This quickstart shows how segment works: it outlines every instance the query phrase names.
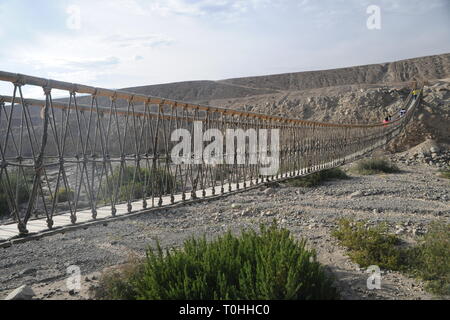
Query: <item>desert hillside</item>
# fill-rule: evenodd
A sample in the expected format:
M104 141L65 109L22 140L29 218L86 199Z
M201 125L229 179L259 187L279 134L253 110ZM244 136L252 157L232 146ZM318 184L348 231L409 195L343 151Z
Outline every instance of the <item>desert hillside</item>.
M310 120L340 123L368 123L381 121L386 115L396 113L409 92L411 81L415 79L426 82L424 99L414 120L409 126L406 134L391 145L391 151L403 151L428 139L434 139L441 143L450 143L450 129L448 125L450 118L450 53L440 55L423 57L387 63L320 71L294 73L213 81L195 81L129 88L125 90L150 95L203 104Z
M299 91L320 88L343 86L350 86L392 84L397 84L410 81L414 79L421 80L440 79L450 77L450 53L440 55L423 57L394 62L336 69L319 71L291 73L283 74L240 78L217 81L195 81L126 88L126 90L150 95L185 101L206 103L212 100L231 98L237 98L289 91Z
M409 93L412 79L417 79L426 82L423 101L413 121L407 128L407 132L390 146L391 151L404 151L421 143L427 139L432 139L440 143L450 144L450 76L450 54L425 57L375 65L360 66L331 70L274 75L214 81L195 81L126 88L127 91L183 101L215 106L316 121L339 123L370 123L382 121L387 114L395 115ZM31 109L31 116L36 124L40 124L39 109ZM92 97L87 96L78 98L78 103L90 105ZM20 113L16 112L13 125L20 126ZM109 105L109 99L100 97L99 105ZM120 100L118 107L126 108L126 101Z
M256 77L225 80L222 82L237 85L241 85L254 88L264 88L276 90L301 90L345 85L364 84L398 83L409 81L415 78L416 80L439 79L445 77L450 73L450 54L442 54L444 55L431 56L405 60L395 62L369 65L319 71L293 73Z

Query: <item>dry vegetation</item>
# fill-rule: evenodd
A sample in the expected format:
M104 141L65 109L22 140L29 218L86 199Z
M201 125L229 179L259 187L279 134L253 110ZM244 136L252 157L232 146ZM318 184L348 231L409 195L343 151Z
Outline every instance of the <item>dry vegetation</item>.
M333 235L339 240L340 244L348 248L351 259L362 267L366 268L372 265L376 265L384 269L401 271L419 277L427 282L426 288L431 292L440 295L450 295L450 224L445 223L445 221L436 222L432 224L429 231L425 236L421 238L416 246L402 246L402 240L396 235L389 233L387 224L381 224L374 226L370 226L365 222L357 222L346 219L342 219L339 224Z

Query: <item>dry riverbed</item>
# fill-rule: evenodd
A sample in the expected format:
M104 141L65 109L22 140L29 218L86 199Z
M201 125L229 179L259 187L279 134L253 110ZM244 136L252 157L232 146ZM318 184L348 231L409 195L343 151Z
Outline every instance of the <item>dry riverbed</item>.
M258 228L261 223L271 223L275 218L282 227L288 228L296 238L307 238L310 247L317 250L319 260L334 274L343 299L433 299L437 298L425 291L423 283L396 272L382 271L381 290L368 290L366 285L368 274L346 256L346 252L331 235L338 219L343 217L366 220L373 223L387 222L395 232L408 242L414 242L418 236L426 231L429 224L440 219L450 223L449 180L438 177L436 168L420 165L407 166L399 164L403 172L399 174L370 176L353 176L350 180L331 181L320 187L308 189L292 187L282 184L258 189L227 197L221 200L196 204L159 213L153 213L83 230L47 237L0 250L0 297L5 296L14 289L25 284L31 285L36 294L35 299L90 299L90 290L96 286L101 272L110 267L125 263L134 257L144 257L146 248L158 239L164 248L179 247L188 237L205 235L211 239L229 230L236 233L245 228ZM66 286L67 266L78 265L82 274L82 292L70 292Z

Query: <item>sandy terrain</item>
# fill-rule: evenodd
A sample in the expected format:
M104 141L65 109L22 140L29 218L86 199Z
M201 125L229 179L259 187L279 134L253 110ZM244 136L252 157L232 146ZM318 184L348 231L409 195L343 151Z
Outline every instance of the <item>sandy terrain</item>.
M84 230L49 237L0 250L0 297L23 284L32 285L38 299L88 299L90 287L95 287L100 272L109 267L126 263L132 256L144 256L146 248L159 239L164 248L179 247L186 238L204 234L211 239L229 230L237 233L244 228L254 228L277 219L283 227L290 229L296 238L306 238L312 248L316 249L320 260L335 276L344 299L436 299L424 291L422 283L395 272L384 271L381 290L371 291L366 288L367 274L350 260L331 234L338 218L345 217L368 220L373 223L386 221L406 242L414 242L430 223L437 220L450 221L449 181L435 176L439 166L448 165L445 161L439 163L424 155L413 155L406 153L396 156L403 173L399 174L363 177L355 175L352 180L330 182L323 186L311 189L295 188L284 185L272 187L269 197L264 189L245 192L216 201L149 214ZM409 92L409 82L413 77L429 80L424 92L424 99L415 117L404 134L394 141L388 150L405 151L431 138L440 143L450 143L450 53L384 64L322 71L214 81L199 81L133 88L127 90L156 96L244 110L313 120L342 123L378 122L388 113L396 112ZM73 265L80 266L84 289L79 293L70 294L65 284L67 267ZM89 96L79 100L89 102Z
M282 226L290 229L296 238L307 238L310 247L317 250L319 260L335 275L337 284L344 299L436 299L423 290L423 283L396 272L382 271L382 289L373 291L366 289L368 274L347 258L345 249L339 246L331 234L337 219L344 217L367 220L371 223L387 221L394 231L402 230L399 235L407 242L414 242L421 233L426 232L428 224L439 219L450 223L449 181L436 176L437 168L421 165L406 166L400 162L402 173L391 175L367 176L355 176L350 180L329 182L322 186L311 189L289 187L285 185L271 186L271 192L265 192L266 187L231 196L219 201L197 204L184 208L172 209L156 214L150 214L89 229L50 237L0 250L0 287L3 295L24 284L32 285L38 299L89 299L89 289L95 287L100 272L108 267L126 263L131 257L144 255L147 247L159 239L165 248L179 247L186 238L203 234L211 239L229 230L237 233L244 228L256 228L262 223L269 223L276 218ZM79 266L82 273L82 291L71 295L66 286L66 268L71 265ZM361 190L359 196L353 194Z

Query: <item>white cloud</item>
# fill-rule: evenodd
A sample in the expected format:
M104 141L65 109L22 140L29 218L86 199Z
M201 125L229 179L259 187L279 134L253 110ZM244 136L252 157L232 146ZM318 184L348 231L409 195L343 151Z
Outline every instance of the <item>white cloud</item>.
M17 2L13 0L0 0L0 8L5 1L8 5L9 23L4 27L7 45L0 49L0 68L10 71L103 87L117 88L187 80L218 79L252 75L307 70L363 63L369 61L394 60L396 56L403 58L448 48L448 21L416 19L417 12L448 3L448 0L425 1L411 0L314 0L125 0L70 0L71 4L81 6L82 29L76 31L67 29L64 23L66 12L61 10L60 22L42 19L30 22L34 32L21 32L22 21L30 21L21 10L14 10ZM367 5L376 3L382 7L382 12L396 10L392 20L398 28L377 34L378 38L365 38L358 34L358 27L365 32ZM419 40L410 45L406 54L403 25L416 27L418 34L424 34L430 38L426 47ZM56 2L48 0L47 5L57 14ZM376 44L380 49L372 49Z
M262 0L200 0L196 1L182 0L155 0L150 2L139 0L134 1L130 0L127 2L130 6L133 3L132 7L139 8L138 11L142 14L153 12L158 14L164 17L171 16L209 17L221 17L227 19L229 19L252 10L266 6L278 1Z
M32 44L21 44L11 49L16 53L8 57L12 63L34 71L29 73L64 81L79 82L83 81L92 84L106 86L111 84L96 83L100 78L117 71L131 69L129 65L138 64L144 61L144 56L155 55L158 49L172 45L175 41L171 38L160 34L139 35L133 36L125 34L117 35L109 35L104 31L94 36L82 32L69 36L59 34L49 35L42 35ZM121 78L115 80L120 83Z
M107 71L101 71L97 69L91 69L89 70L81 70L70 72L60 72L56 71L47 73L49 78L56 79L60 81L73 82L81 83L82 84L95 82L99 76L104 76L110 73Z
M0 19L3 20L6 13L5 6L6 6L5 3L0 3ZM0 37L2 37L3 36L5 32L3 28L2 24L0 24Z
M386 12L408 15L420 15L435 9L444 7L449 5L448 0L430 0L426 1L418 0L411 0L407 1L403 0L382 0L377 3L385 13ZM370 1L366 0L366 3L370 3Z
M34 55L27 55L23 57L22 61L27 64L33 65L37 69L53 69L58 68L62 69L75 71L79 71L87 69L96 69L100 68L113 66L119 64L120 60L116 57L110 57L95 59L82 59L78 58L68 59L61 58L58 56Z
M151 47L153 48L161 46L168 46L174 44L175 40L169 37L163 35L155 34L148 35L131 36L123 35L117 35L109 36L101 40L108 42L113 45L124 48L127 47Z
M322 0L318 1L306 0L298 0L298 7L304 12L318 14L331 15L341 13L352 13L362 8L366 8L371 5L377 5L385 12L409 15L413 14L420 15L435 9L449 6L448 0L431 0L427 1L419 0Z
M35 44L21 45L12 49L16 53L10 58L14 64L30 70L28 73L39 75L39 76L63 81L93 84L101 76L112 72L129 56L110 50L109 46L95 37L66 37L59 35L44 35L39 37Z

